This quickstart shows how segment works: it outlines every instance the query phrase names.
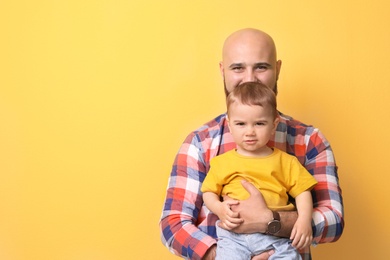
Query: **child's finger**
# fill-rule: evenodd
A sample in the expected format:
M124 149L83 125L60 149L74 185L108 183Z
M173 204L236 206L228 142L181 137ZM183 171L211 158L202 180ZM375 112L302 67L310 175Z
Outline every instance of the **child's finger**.
M301 246L301 234L295 234L294 238L293 239L292 246L294 246L296 248L300 248Z
M237 224L230 222L226 220L227 221L220 222L218 223L219 227L220 227L226 230L231 230L239 226L239 224Z
M291 233L290 238L291 240L295 238L296 234L296 230L294 227Z
M300 248L304 248L310 246L310 245L312 241L312 237L310 236L307 237L306 236L303 242L303 246Z
M231 224L240 225L243 221L243 219L239 218L229 218L229 222L233 223Z

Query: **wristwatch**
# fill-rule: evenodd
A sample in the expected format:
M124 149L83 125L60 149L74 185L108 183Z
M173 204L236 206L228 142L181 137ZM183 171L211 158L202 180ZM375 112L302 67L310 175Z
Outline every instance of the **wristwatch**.
M273 220L272 220L268 223L268 227L266 233L267 234L274 235L278 233L280 231L281 227L280 216L278 212L274 211L272 211L273 215Z

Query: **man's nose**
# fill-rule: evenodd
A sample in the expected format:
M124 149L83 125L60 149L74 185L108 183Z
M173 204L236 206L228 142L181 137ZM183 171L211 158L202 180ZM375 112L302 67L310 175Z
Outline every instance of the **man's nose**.
M248 70L246 73L245 78L244 76L244 81L247 82L259 82L259 81L256 76L256 75L252 70Z

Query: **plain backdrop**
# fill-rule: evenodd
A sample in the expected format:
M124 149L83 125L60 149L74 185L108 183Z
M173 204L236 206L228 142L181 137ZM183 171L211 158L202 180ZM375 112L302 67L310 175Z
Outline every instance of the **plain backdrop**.
M388 255L390 226L389 215L389 157L390 65L389 2L384 0L362 1L283 1L246 0L242 1L180 1L70 0L66 1L44 0L1 0L0 5L0 260L79 260L178 259L162 245L158 226L168 178L174 157L181 143L189 132L224 111L224 93L218 66L224 39L233 31L247 27L259 28L273 36L278 50L278 58L283 61L279 84L279 110L321 129L330 141L336 156L345 206L345 231L339 242L320 245L312 250L315 260L342 259L385 259Z

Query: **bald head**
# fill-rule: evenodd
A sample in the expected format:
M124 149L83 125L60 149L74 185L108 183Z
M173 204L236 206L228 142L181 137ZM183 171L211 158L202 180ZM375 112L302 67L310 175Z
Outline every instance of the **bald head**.
M223 46L222 59L220 63L220 69L224 80L225 88L225 93L227 94L240 84L246 82L260 82L274 90L277 94L277 81L281 65L281 61L277 60L276 48L273 39L266 33L257 29L247 28L235 32L226 39Z
M253 47L258 46L255 48L260 48L268 52L273 58L276 62L276 47L274 42L271 36L264 32L260 30L251 28L246 28L237 31L233 33L226 39L224 43L222 57L229 55L233 48L242 48L246 46Z

